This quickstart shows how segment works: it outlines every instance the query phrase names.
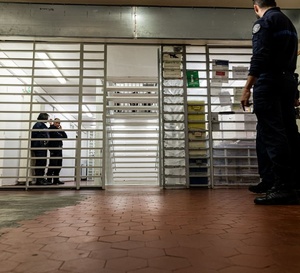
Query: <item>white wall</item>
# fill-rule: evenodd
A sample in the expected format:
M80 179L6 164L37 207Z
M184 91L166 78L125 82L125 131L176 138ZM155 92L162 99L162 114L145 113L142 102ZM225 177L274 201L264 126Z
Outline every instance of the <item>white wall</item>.
M108 69L107 73L109 77L120 77L124 76L145 77L157 77L158 75L157 71L158 55L158 47L154 46L135 46L118 45L114 46L108 46L108 59L107 57L108 65Z

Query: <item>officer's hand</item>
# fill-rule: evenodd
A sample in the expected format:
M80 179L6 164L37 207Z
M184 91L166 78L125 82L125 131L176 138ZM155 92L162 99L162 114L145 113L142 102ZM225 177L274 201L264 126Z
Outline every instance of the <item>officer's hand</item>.
M244 88L243 91L241 98L241 104L243 111L245 111L245 107L249 107L253 104L251 103L250 102L251 93L250 89L246 88Z

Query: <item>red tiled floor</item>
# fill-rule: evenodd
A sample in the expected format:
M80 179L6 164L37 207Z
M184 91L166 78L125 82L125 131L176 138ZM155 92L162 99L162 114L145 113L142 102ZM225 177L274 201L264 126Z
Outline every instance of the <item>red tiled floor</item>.
M172 190L125 188L116 190L80 192L75 194L84 195L80 202L73 205L49 209L31 219L25 219L19 222L19 227L0 228L0 272L13 273L157 273L300 273L300 206L258 206L253 203L254 195L243 189L214 189ZM28 192L27 198L37 194ZM61 194L52 192L51 196ZM1 196L7 192L0 192Z

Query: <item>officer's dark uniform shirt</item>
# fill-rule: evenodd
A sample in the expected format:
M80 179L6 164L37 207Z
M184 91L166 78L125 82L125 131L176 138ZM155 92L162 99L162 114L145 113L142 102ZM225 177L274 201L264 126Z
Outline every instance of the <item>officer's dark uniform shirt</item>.
M63 145L63 140L62 142L61 138L67 138L67 134L63 131L58 131L56 127L54 125L50 125L49 129L53 129L53 131L50 130L49 132L50 136L50 140L48 144L48 147L62 147Z
M32 131L31 136L32 140L31 143L31 147L46 147L50 136L47 130L48 130L48 128L44 122L37 122L33 127L34 131ZM34 140L35 138L40 139L38 140ZM45 138L45 140L41 140L44 138Z
M297 33L295 28L287 16L284 15L278 7L274 7L267 10L262 17L255 22L252 31L253 36L252 40L253 48L253 54L249 71L249 75L257 77L263 76L264 73L276 75L280 73L293 73L296 69L298 46L298 42Z

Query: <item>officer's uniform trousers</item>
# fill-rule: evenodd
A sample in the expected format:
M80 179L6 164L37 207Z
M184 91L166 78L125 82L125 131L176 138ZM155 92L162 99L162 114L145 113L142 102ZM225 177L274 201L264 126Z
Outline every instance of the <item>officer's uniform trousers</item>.
M58 176L61 170L63 158L62 160L62 147L57 147L57 149L55 150L50 150L50 158L48 167L47 176Z
M297 87L297 83L292 73L284 72L278 73L267 73L261 74L253 89L254 112L257 117L257 136L256 143L259 172L260 176L265 180L282 183L289 186L293 185L295 178L295 167L297 162L299 147L299 136L296 121L294 105L295 95L294 91Z

